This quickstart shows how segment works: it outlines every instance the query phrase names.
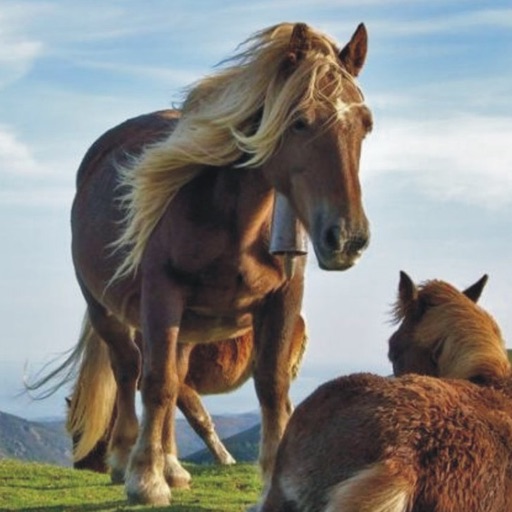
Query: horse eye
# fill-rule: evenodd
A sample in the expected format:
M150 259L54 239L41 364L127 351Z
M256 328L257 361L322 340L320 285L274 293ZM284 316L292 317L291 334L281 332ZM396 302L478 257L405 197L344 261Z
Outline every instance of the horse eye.
M301 132L305 131L309 128L309 124L307 120L304 118L297 118L292 124L292 130L296 132Z

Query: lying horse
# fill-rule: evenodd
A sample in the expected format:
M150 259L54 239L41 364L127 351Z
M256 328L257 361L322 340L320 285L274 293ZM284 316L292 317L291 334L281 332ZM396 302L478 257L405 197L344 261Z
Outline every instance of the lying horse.
M125 490L131 503L168 504L171 495L168 483L184 476L171 439L181 376L178 364L179 344L213 342L234 338L252 330L255 350L253 376L262 416L260 463L264 482L268 484L278 445L290 415L289 391L291 376L287 359L294 328L301 312L306 259L300 230L308 234L320 268L345 271L356 263L369 243L369 227L362 203L359 164L363 139L372 127L372 118L356 79L366 60L367 32L361 24L341 50L332 39L302 23L284 23L258 32L224 67L191 87L179 111L162 111L128 120L99 137L86 154L77 173L77 188L71 215L73 263L92 327L107 344L118 391L110 454L114 472L125 475ZM140 377L143 412L139 428L134 399ZM134 337L137 332L143 337L143 362ZM287 239L296 226L297 238ZM295 259L281 253L296 253Z
M74 467L105 473L109 471L107 454L117 413L115 406L117 388L110 366L107 346L97 335L85 317L80 340L85 346L72 357L71 365L81 352L79 373L74 388L73 394L68 400L68 412L67 427L73 441ZM180 384L177 405L193 429L204 442L219 464L232 464L236 462L216 433L212 419L198 396L232 392L251 378L254 359L254 347L252 331L239 337L212 344L180 345L180 360L188 365L185 381ZM303 317L299 316L293 334L288 357L292 378L297 375L307 342L306 326ZM113 483L121 483L123 475L112 474ZM181 485L187 485L187 479ZM179 486L180 482L175 482L175 486ZM138 343L141 352L143 347Z
M394 365L402 376L390 379L370 374L356 374L336 379L321 386L298 406L291 418L279 447L270 488L260 508L261 512L339 512L506 512L512 510L512 375L500 331L492 317L473 302L483 284L477 283L463 294L443 281L431 281L417 288L406 275L401 275L399 297L395 311L402 324L391 338L391 353ZM409 364L411 369L424 368L424 373L457 375L458 379L447 379L407 373ZM422 348L411 358L412 345ZM433 364L420 361L434 356Z
M484 276L461 293L447 283L434 280L417 287L406 273L400 272L399 299L396 304L394 318L401 322L399 328L390 338L388 356L393 366L393 372L396 377L408 373L415 373L439 377L467 379L477 383L489 381L507 376L509 371L509 361L504 356L503 342L495 321L488 313L476 305L489 276ZM496 328L496 336L491 334Z

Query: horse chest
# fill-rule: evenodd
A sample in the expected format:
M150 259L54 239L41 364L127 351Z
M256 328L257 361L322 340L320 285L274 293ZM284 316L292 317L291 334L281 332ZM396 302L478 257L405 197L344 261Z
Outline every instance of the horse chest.
M191 292L189 304L191 308L206 308L212 311L227 312L235 313L239 311L246 311L262 301L267 295L281 286L284 282L284 274L281 268L276 265L265 264L251 257L244 257L236 264L231 260L221 261L209 266L199 273L190 288Z
M262 303L267 295L280 286L283 281L280 271L258 265L241 265L237 267L217 264L212 266L195 276L195 280L187 285L187 300L180 327L180 342L202 343L212 341L218 341L242 335L252 329L253 315L258 305Z

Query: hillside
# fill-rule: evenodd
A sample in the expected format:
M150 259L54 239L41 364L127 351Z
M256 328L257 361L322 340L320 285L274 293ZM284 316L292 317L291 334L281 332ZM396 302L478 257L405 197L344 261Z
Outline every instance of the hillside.
M65 466L71 466L71 444L65 431L64 422L32 422L0 411L0 458L14 458L27 461L45 462Z
M43 462L65 466L71 466L71 443L65 430L64 421L39 422L29 421L0 411L0 458L11 458L29 461ZM234 436L252 427L260 421L257 413L248 413L237 415L224 415L214 416L213 419L220 437L230 439ZM184 419L177 419L177 439L180 457L184 458L204 449L205 445ZM242 455L245 449L238 449L233 444L233 448L238 455L234 455L238 461L255 460ZM207 463L214 460L210 457L203 457Z
M212 418L214 422L216 430L221 439L227 439L252 427L260 423L260 418L258 413L246 413L244 414L216 415ZM176 426L177 436L180 458L186 458L191 455L206 448L203 442L191 428L186 420L178 418Z
M258 424L244 431L230 437L223 439L225 445L237 462L254 462L258 459L260 436L260 425ZM207 464L215 462L212 456L208 449L202 449L184 458L185 460L196 464Z

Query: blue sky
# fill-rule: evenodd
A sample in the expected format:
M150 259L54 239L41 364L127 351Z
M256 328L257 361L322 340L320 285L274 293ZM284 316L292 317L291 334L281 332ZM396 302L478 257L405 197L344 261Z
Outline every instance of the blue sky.
M487 272L491 278L481 303L496 316L508 340L512 335L512 310L509 299L512 289L512 9L508 1L425 0L362 0L184 1L0 0L0 291L0 410L27 417L63 414L62 397L39 404L16 396L26 362L30 371L75 344L84 307L74 276L70 256L69 210L74 190L75 172L87 148L101 133L127 118L177 103L184 86L208 73L254 31L282 21L304 21L324 31L344 45L361 20L369 31L369 55L360 79L376 125L363 150L362 177L366 207L372 226L372 244L358 266L345 273L324 273L309 259L304 309L309 324L310 340L301 375L293 387L293 398L300 400L321 382L338 374L364 370L387 374L386 343L392 329L387 320L395 296L400 268L417 280L441 277L463 288ZM251 384L234 394L206 400L213 412L237 412L257 408Z

